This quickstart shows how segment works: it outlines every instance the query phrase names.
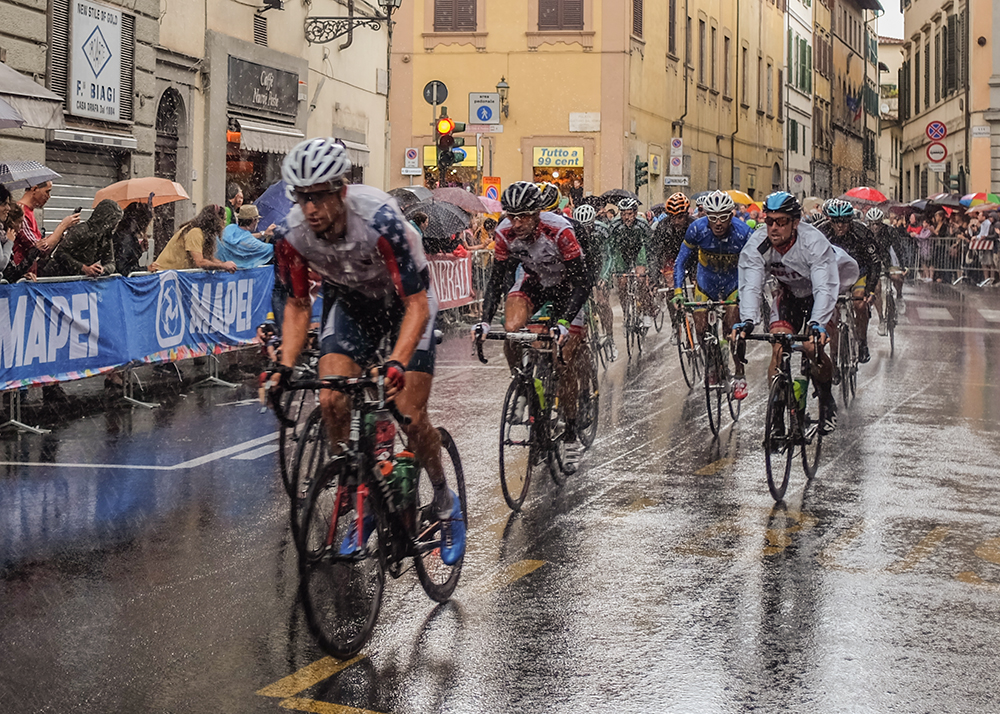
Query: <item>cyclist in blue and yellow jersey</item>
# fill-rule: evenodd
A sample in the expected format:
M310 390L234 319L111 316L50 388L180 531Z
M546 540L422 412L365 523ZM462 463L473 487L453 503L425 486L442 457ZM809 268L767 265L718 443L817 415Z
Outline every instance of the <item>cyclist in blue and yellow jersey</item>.
M732 327L739 319L739 307L737 303L739 282L738 264L740 252L753 232L742 220L735 217L735 202L726 192L716 191L703 198L703 205L707 216L695 220L688 229L674 265L674 304L683 302L683 281L688 265L697 258L695 301L727 301L733 303L725 307L724 334L729 334ZM743 365L737 361L732 385L733 397L740 400L746 398L747 388ZM694 313L695 326L701 341L708 327L708 314L706 310L699 310Z
M873 291L878 284L882 271L882 261L876 240L871 231L860 221L855 219L855 209L849 202L839 199L831 199L824 204L823 209L824 219L815 225L831 243L844 249L859 264L860 276L853 288L852 293L854 298L855 328L859 344L858 361L866 364L870 359L867 337L871 303L874 298Z

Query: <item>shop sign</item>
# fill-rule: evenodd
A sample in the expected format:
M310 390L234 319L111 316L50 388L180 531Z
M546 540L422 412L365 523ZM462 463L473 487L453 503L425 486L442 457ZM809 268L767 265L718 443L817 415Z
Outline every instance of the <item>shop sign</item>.
M478 168L478 148L475 146L465 146L461 149L466 153L466 158L460 162L456 162L453 166L458 167L467 167ZM426 167L437 167L437 148L433 145L423 145L423 165Z
M230 105L271 112L288 116L296 116L298 111L298 76L293 73L253 63L230 56L229 65L228 101Z
M114 122L120 121L120 97L122 41L121 34L122 12L83 0L74 0L71 4L71 53L69 114Z
M584 154L583 147L534 147L533 152L533 167L584 167Z

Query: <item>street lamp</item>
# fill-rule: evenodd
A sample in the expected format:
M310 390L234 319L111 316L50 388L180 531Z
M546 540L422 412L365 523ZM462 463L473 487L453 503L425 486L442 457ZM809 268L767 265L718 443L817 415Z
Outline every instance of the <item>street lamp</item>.
M509 86L502 75L500 82L496 85L497 93L498 93L501 105L501 111L504 117L508 118L509 108L508 98L509 92Z
M352 34L355 27L366 26L373 30L379 31L383 22L391 25L391 13L400 7L402 0L378 0L378 4L385 14L369 16L354 14L354 0L347 0L348 16L320 17L307 17L305 23L305 39L311 43L328 43L339 37ZM340 48L345 49L352 43L350 38L347 43Z

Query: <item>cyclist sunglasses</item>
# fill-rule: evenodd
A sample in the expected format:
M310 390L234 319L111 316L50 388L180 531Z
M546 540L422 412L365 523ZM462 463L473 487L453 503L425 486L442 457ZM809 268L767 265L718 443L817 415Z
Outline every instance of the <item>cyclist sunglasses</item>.
M708 214L707 218L710 223L723 223L727 221L732 219L732 213L726 213L722 214Z
M765 217L764 221L765 225L769 227L776 225L782 228L787 227L791 222L793 218L787 217L776 218L774 217Z

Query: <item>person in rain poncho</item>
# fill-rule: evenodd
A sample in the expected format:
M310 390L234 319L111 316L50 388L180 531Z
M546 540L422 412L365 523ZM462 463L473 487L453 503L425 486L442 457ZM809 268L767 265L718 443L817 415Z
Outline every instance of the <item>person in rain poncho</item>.
M99 203L88 220L69 229L42 270L42 275L46 277L83 275L89 277L96 277L116 272L113 242L113 234L123 214L122 210L115 201L107 199Z
M255 232L260 216L256 206L248 204L242 206L238 213L237 224L227 225L223 231L221 238L216 247L216 259L223 261L232 261L240 269L259 267L271 262L275 246L263 241L272 237L275 226L273 224L261 234L262 238L255 237Z

